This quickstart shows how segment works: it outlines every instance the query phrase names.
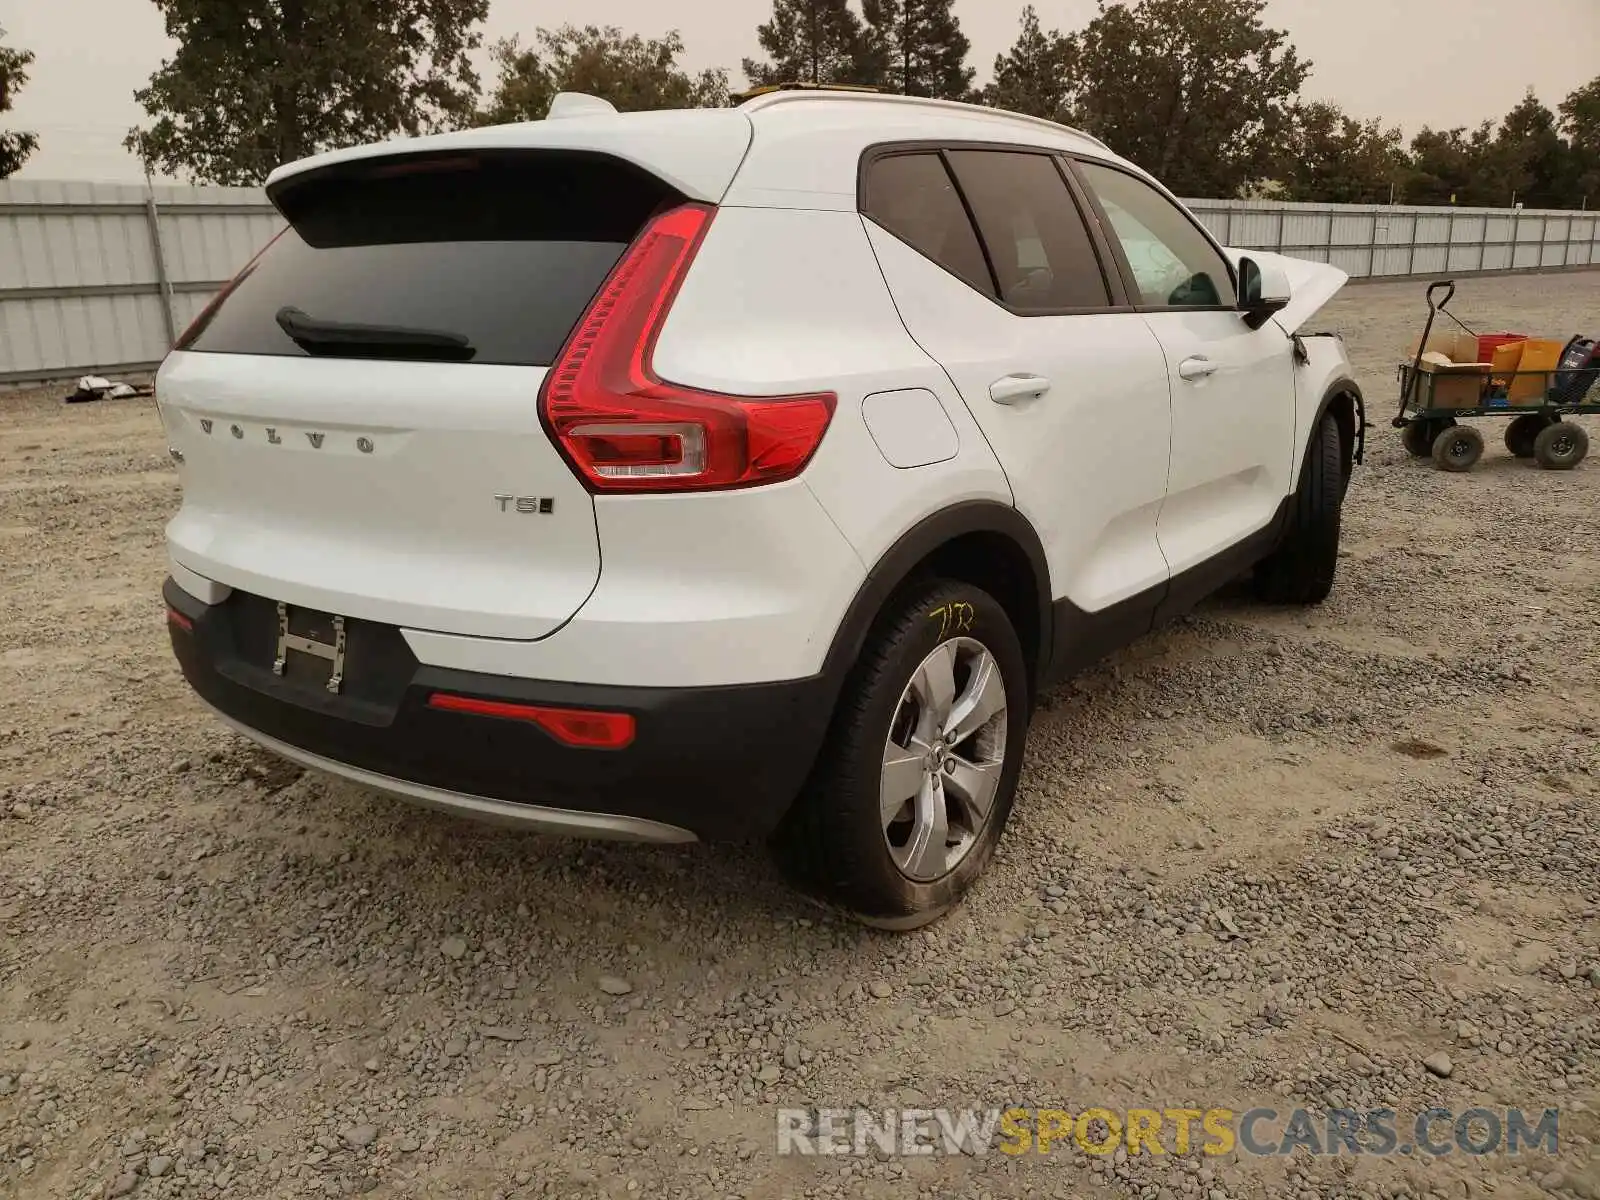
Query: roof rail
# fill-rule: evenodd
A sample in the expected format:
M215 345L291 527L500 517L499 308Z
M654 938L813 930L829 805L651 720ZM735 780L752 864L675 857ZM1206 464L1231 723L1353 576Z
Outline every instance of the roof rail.
M825 85L797 84L793 85L778 85L754 89L736 98L741 101L740 107L761 109L796 101L846 100L937 108L944 111L978 112L1078 136L1110 153L1114 153L1104 141L1086 131L1043 118L1002 109L956 101L900 95L852 85Z

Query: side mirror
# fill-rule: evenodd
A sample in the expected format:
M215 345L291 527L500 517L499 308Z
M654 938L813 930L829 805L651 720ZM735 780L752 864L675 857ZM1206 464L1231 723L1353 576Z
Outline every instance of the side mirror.
M1292 292L1287 273L1275 263L1262 264L1251 258L1246 257L1239 260L1239 309L1250 329L1258 329L1272 316L1286 308L1290 301Z

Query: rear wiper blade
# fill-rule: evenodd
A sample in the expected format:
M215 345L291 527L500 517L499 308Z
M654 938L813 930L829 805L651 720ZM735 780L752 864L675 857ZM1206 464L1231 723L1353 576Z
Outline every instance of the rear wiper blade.
M285 305L275 315L276 322L292 340L310 353L359 357L376 352L401 357L448 361L469 361L477 352L466 336L449 332L408 327L335 321L314 317L300 309Z

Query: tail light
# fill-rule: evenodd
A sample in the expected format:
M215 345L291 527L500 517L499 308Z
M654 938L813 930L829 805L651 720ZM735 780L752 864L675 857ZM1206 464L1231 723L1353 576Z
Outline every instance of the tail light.
M619 261L548 374L541 393L541 413L545 426L580 478L595 492L687 491L746 487L789 479L804 469L825 434L837 400L833 393L748 397L705 391L664 382L652 370L653 350L668 312L716 211L707 205L686 204L654 218Z
M229 296L253 271L257 263L285 231L281 229L209 300L175 341L172 348L176 350L186 349L204 330L222 304Z

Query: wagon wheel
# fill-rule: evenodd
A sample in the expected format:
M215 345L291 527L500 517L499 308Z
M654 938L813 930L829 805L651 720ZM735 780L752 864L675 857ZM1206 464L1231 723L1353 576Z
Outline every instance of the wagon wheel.
M1552 470L1570 470L1583 460L1587 453L1589 442L1587 433L1583 427L1571 421L1557 421L1539 432L1535 441L1534 456L1541 467Z
M1435 464L1439 469L1451 472L1466 472L1474 466L1484 451L1484 441L1477 429L1468 426L1453 425L1438 434L1432 445L1431 453Z
M1554 423L1554 419L1543 414L1530 413L1517 416L1508 424L1504 436L1505 446L1517 458L1533 458L1535 451L1535 442L1540 432L1548 426Z
M1417 419L1409 422L1402 428L1402 442L1408 453L1414 457L1424 458L1429 456L1434 441L1440 432L1447 428L1453 427L1455 423L1453 418L1436 418L1434 419Z

